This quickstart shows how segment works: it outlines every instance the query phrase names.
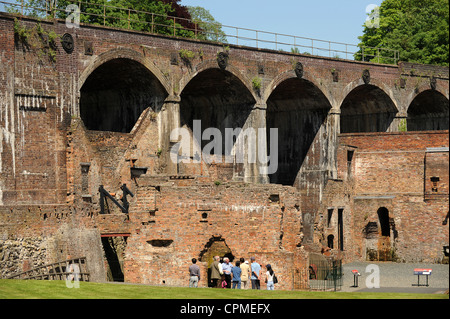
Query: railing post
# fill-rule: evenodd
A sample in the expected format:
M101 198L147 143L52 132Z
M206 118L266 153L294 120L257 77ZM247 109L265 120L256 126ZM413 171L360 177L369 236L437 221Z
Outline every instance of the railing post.
M152 13L152 17L151 28L151 32L154 33L154 13Z
M132 10L128 9L128 29L130 29L130 11Z
M176 19L174 16L173 21L173 36L177 35L176 34L176 28L175 30L176 26L175 28L176 21L175 19Z
M258 32L256 29L256 48L258 48Z

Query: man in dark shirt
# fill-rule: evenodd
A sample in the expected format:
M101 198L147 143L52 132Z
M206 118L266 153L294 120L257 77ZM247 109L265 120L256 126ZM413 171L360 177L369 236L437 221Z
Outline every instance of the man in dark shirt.
M198 265L196 265L197 260L195 259L197 258L193 258L192 261L192 265L190 265L189 270L190 278L189 283L189 287L192 288L192 287L196 288L198 287L198 283L200 279L200 269Z

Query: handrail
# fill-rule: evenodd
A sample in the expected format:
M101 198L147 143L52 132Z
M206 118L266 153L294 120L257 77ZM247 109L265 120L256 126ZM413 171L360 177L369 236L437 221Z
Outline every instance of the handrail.
M177 36L177 30L192 32L191 36L196 39L207 39L218 43L238 45L283 51L287 49L294 53L300 54L299 48L308 50L301 53L322 56L340 58L339 54L345 54L345 59L349 59L349 54L354 59L359 58L363 61L371 61L379 63L391 63L396 64L399 60L399 50L379 47L371 47L345 43L298 36L226 25L215 23L206 22L137 10L129 8L122 8L105 4L92 3L79 0L68 0L69 3L86 6L88 8L99 7L103 8L102 14L86 12L80 12L83 16L96 17L103 21L105 27L110 20L116 23L124 23L127 29L132 29L132 24L150 25L148 32L155 33L158 27L166 28L166 32L170 32L172 36ZM66 14L65 8L54 7L51 1L46 3L46 8L26 5L23 0L17 0L21 3L14 3L7 1L0 1L2 5L21 8L15 11L23 15L31 10L45 13L40 18L52 19L56 18L58 14L62 15ZM214 26L216 30L221 29L222 33L205 30L201 26ZM118 17L110 15L124 10L127 14L127 18ZM137 14L143 14L149 20L135 19ZM162 18L165 24L158 22L157 18ZM181 23L194 26L192 27L182 26ZM114 27L124 28L122 26L114 25ZM234 43L228 43L231 39Z
M61 280L65 276L73 274L73 272L66 271L68 266L73 263L81 265L85 265L85 269L87 262L86 257L80 257L76 258L73 258L53 263L42 265L23 272L16 273L5 278L8 279L33 279L42 278L40 279L48 278L52 278L59 277ZM86 271L81 271L77 274L83 279L89 280L90 273Z

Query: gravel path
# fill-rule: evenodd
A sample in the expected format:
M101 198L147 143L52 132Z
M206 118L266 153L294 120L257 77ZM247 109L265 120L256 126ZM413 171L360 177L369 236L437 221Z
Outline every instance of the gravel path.
M379 262L356 262L343 265L343 285L341 291L374 291L374 289L369 289L366 285L366 279L369 285L374 282L371 279L374 273L368 265L375 265L379 267L380 281L380 288L376 291L383 292L387 291L404 292L418 292L441 293L449 289L449 264L443 264L407 263ZM417 283L417 276L413 273L415 268L432 268L432 273L428 278L429 287L416 287L412 285ZM352 270L357 269L361 275L358 279L358 288L352 287L354 284L354 278ZM426 276L420 276L420 284L426 284Z

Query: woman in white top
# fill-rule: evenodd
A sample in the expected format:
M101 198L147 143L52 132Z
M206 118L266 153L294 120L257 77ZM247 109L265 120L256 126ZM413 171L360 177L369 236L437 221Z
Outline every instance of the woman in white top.
M274 284L273 280L274 272L270 264L267 264L266 267L267 271L266 274L267 290L274 290Z

